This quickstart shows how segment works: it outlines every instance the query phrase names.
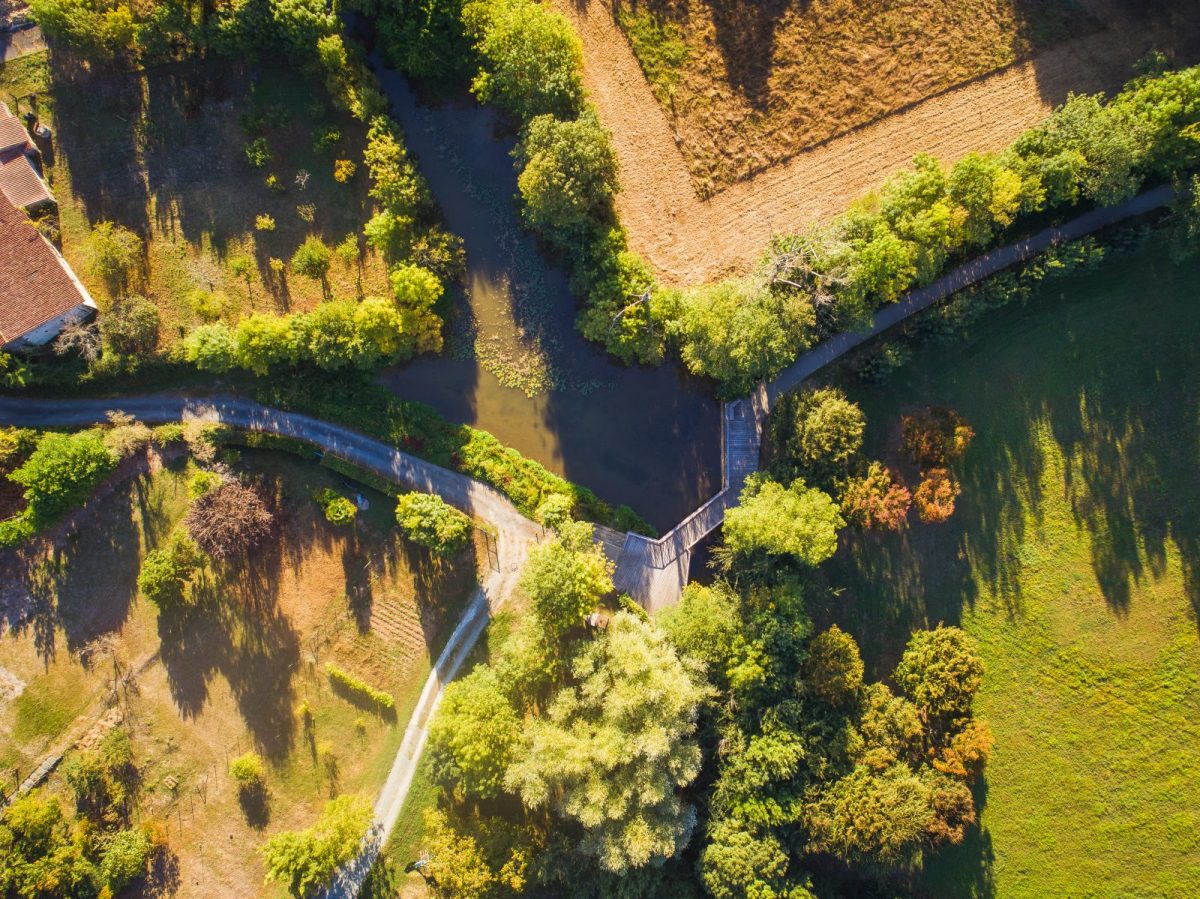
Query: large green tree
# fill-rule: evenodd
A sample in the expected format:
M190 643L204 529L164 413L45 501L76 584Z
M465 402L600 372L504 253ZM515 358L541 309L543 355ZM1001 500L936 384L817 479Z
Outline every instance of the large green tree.
M806 565L815 566L832 556L837 547L837 531L845 525L837 507L829 496L818 489L806 487L802 480L797 479L787 488L772 480L758 477L750 480L742 491L739 504L725 513L724 532L726 544L734 554L745 555L756 553L779 556L789 556Z
M448 686L430 730L429 743L430 759L435 778L444 784L457 786L468 796L484 799L494 799L502 790L504 774L513 759L515 749L520 740L520 722L493 669L481 664L468 675Z
M561 121L550 115L538 116L529 123L515 152L521 170L517 185L524 203L523 214L528 224L552 242L568 251L577 250L579 242L610 218L610 203L617 189L617 162L607 134L592 111L588 109L575 120Z
M564 634L571 628L580 625L586 615L594 609L602 597L613 590L611 576L614 568L604 555L602 548L591 540L592 525L581 522L565 522L560 524L560 534L531 550L520 580L520 588L532 601L534 613L540 625L547 645L556 649Z
M672 857L689 841L696 815L678 793L700 773L701 753L694 736L698 714L707 689L697 675L684 664L661 632L631 613L621 611L612 617L605 634L582 649L571 668L576 683L562 689L553 699L544 716L529 722L517 759L509 770L505 782L531 809L548 808L582 828L581 853L595 858L603 870L620 873Z
M362 797L345 795L328 802L319 820L310 828L299 831L283 831L272 836L259 848L267 870L267 880L285 883L294 896L310 896L330 881L339 866L353 858L371 821L371 807Z

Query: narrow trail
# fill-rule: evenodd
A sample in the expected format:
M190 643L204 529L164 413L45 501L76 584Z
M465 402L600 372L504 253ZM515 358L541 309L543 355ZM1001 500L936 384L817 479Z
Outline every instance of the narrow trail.
M999 149L1042 119L1071 92L1113 91L1128 77L1131 65L1149 49L1154 39L1137 21L1089 35L951 90L800 153L787 162L702 200L697 194L667 114L663 111L605 0L551 0L575 26L584 44L584 82L605 126L611 131L619 162L622 191L617 198L618 211L634 249L644 256L668 284L683 286L707 281L754 265L773 234L797 230L840 213L854 200L906 166L917 153L929 153L949 164L969 152Z
M83 426L106 421L108 410L118 409L148 423L195 420L223 424L296 438L368 469L407 488L437 494L451 504L490 524L496 530L498 563L472 595L459 622L434 665L410 719L388 777L375 805L371 831L356 862L344 869L325 895L345 899L356 896L399 817L428 736L428 725L441 700L445 685L453 679L492 615L514 590L530 544L538 538L542 528L523 516L509 500L494 489L464 475L446 470L349 429L298 414L273 409L236 396L194 398L170 393L105 399L46 401L0 397L0 423L21 426Z

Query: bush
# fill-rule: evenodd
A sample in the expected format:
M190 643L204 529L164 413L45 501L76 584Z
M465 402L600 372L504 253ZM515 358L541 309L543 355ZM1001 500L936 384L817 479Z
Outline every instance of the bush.
M218 561L248 552L268 538L274 531L275 518L258 492L233 480L227 480L215 489L194 501L183 521L188 532L200 549Z
M331 263L331 252L328 246L319 238L314 235L310 235L292 256L290 264L292 272L317 280L322 280L327 276Z
M248 163L252 166L258 168L265 168L273 158L266 138L259 136L243 146L243 153Z
M273 232L276 228L276 222L274 218L268 214L261 214L256 217L255 224L255 230L263 232Z
M929 407L919 413L902 417L903 447L914 463L921 466L944 467L960 459L974 438L974 430L955 410L942 407Z
M355 694L368 700L382 710L386 712L392 712L395 708L395 702L393 696L389 693L375 689L360 679L350 674L333 663L326 663L325 668L332 683L343 688L350 693Z
M453 555L465 546L469 538L471 526L471 518L449 505L436 495L415 492L400 496L397 503L396 518L402 530L407 538L439 555Z
M98 319L100 333L105 345L113 352L127 356L143 356L151 354L158 344L159 313L155 304L143 297L132 294L115 303L112 308Z
M334 162L333 173L334 180L339 183L346 183L350 181L356 173L357 167L353 161L347 160L338 160Z
M241 791L253 791L261 788L265 779L265 766L260 756L253 752L248 752L231 760L229 766L229 773Z
M202 557L197 546L186 534L177 531L171 535L165 546L148 552L142 562L138 578L138 588L145 597L161 607L182 601L185 586L201 563Z
M102 433L92 430L73 434L47 433L40 438L36 448L23 464L8 475L10 480L26 488L24 495L31 511L39 522L46 523L85 501L97 483L113 469L117 460L112 452L105 446Z
M939 523L948 520L954 512L956 500L961 492L961 487L946 468L934 468L925 473L913 496L913 501L921 521L927 523Z
M196 500L216 489L224 482L224 478L219 472L210 469L198 468L190 476L187 483L187 491L190 500Z
M96 275L103 280L114 295L121 293L139 269L142 261L143 245L141 238L125 227L103 220L94 226L88 240L92 268Z
M353 521L357 513L357 508L353 502L330 488L326 488L318 493L317 500L322 508L326 520L337 526L348 524Z

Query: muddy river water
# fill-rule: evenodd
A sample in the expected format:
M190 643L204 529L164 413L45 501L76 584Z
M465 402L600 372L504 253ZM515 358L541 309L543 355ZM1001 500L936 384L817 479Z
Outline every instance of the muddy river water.
M510 154L513 141L497 138L498 116L465 96L431 106L420 104L403 76L380 67L376 69L409 148L430 185L449 229L464 239L468 272L442 356L418 359L385 372L381 380L403 398L427 402L448 419L475 425L554 471L595 490L606 501L629 504L660 529L667 529L720 488L719 407L704 385L670 364L655 368L621 366L575 331L576 302L563 271L546 260L533 236L521 229L516 203L516 178Z

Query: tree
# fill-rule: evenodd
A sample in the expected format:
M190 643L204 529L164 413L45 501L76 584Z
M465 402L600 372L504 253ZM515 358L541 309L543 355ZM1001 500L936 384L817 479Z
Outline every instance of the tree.
M797 479L787 488L762 476L748 480L740 496L739 504L725 513L724 534L726 544L735 555L744 555L759 552L769 555L789 555L805 565L815 566L832 556L837 547L837 531L845 524L832 499L820 490L806 487L802 479Z
M700 875L705 887L714 899L811 899L812 895L804 884L791 881L787 876L789 860L787 851L778 838L769 833L759 835L731 821L721 821L710 828L708 842L700 855Z
M911 492L896 477L892 471L879 462L871 462L865 476L847 481L841 504L841 511L847 522L867 530L901 530L907 522L907 514L912 502Z
M707 666L711 678L718 683L725 679L726 672L734 658L742 638L743 631L739 598L726 581L720 581L710 586L691 582L684 589L679 603L660 612L655 620L678 650Z
M453 555L465 546L470 536L471 520L468 516L447 504L437 495L413 492L399 496L396 509L397 522L407 538L441 556Z
M671 331L680 339L682 359L692 373L714 378L721 382L723 392L733 395L749 392L756 380L772 376L789 364L808 344L807 333L816 321L811 302L799 291L771 289L749 280L729 280L684 291L664 313L671 321Z
M122 293L140 266L143 253L143 245L140 237L125 227L103 220L94 226L88 240L92 268L96 275L105 281L111 294L115 297Z
M246 553L258 546L274 532L275 518L258 491L231 478L222 482L219 486L195 500L184 519L185 528L199 548L212 558L221 561Z
M429 862L422 871L431 894L440 899L505 899L522 895L532 852L527 840L517 827L495 818L482 818L470 821L468 827L458 827L443 810L427 809L424 815L423 847Z
M809 833L811 849L828 852L848 863L888 869L910 870L918 866L934 819L930 787L905 765L896 765L878 774L862 766L824 788L805 808L805 823Z
M389 280L396 303L404 309L427 311L433 309L443 296L444 288L436 275L421 266L410 263L403 263L393 267L389 274Z
M463 7L463 21L481 59L480 70L470 88L482 102L492 104L519 120L528 121L539 115L550 114L562 119L575 118L581 110L583 101L582 71L583 57L581 41L563 15L531 0L501 0L497 2L472 0Z
M13 355L0 350L0 386L8 388L17 388L25 385L28 376L28 369Z
M100 887L100 874L85 852L86 843L80 830L73 831L56 798L43 798L35 794L15 799L0 814L0 889L4 894L22 897L71 897L96 895Z
M157 307L149 300L139 295L130 295L116 302L110 310L99 318L100 334L105 344L112 352L126 356L145 356L153 352L158 342L159 315Z
M196 545L184 532L176 531L169 538L165 547L152 550L143 558L138 578L138 587L144 596L160 606L182 601L184 587L200 564L202 558Z
M576 683L561 689L551 702L545 715L528 724L517 758L506 774L506 784L530 809L549 808L583 828L579 851L596 859L603 870L619 874L671 857L687 843L695 821L695 811L685 805L677 793L700 773L701 752L693 737L699 709L708 691L676 654L662 633L630 612L617 612L602 637L582 648L571 667Z
M35 19L48 36L56 42L98 62L105 62L132 49L136 39L136 25L130 8L122 5L112 5L96 0L36 0L29 5Z
M808 689L820 699L832 706L843 708L853 705L863 684L864 668L858 646L852 637L835 625L813 638L809 645L809 652L804 665L805 682Z
M920 520L926 523L940 523L948 520L954 512L956 500L961 492L961 486L946 468L935 468L926 472L916 490L913 498Z
M519 588L530 598L546 644L556 652L561 638L569 629L582 623L585 616L594 609L602 597L613 590L611 576L614 568L604 555L602 548L591 541L592 525L580 522L571 522L560 526L561 533L531 550L522 572Z
M189 331L181 343L181 350L185 360L203 371L222 374L232 369L237 359L237 341L228 326L222 323L211 323L196 327Z
M466 797L487 800L496 798L502 791L505 771L511 763L520 740L520 723L516 711L505 694L493 668L480 664L467 676L449 685L430 730L429 741L431 766L436 779L443 784L457 786Z
M843 392L835 387L800 392L789 405L790 419L783 426L788 430L786 448L795 463L808 479L831 483L833 479L844 474L848 464L861 449L866 420L859 406L847 400Z
M903 416L901 420L903 447L914 463L923 467L946 467L960 459L964 454L975 436L973 428L954 409L932 406L918 413Z
M297 357L297 348L292 340L292 331L289 321L286 317L265 313L253 313L238 321L233 337L235 347L233 359L239 367L247 369L260 376L266 376L272 367L294 363Z
M265 775L265 766L260 756L253 752L249 752L234 758L229 765L229 771L230 775L241 790L252 790L259 789L264 781Z
M332 253L329 247L318 237L310 234L292 256L290 264L291 270L295 273L315 280L324 281L330 269L332 260Z
M371 821L371 807L363 798L351 795L343 795L327 803L319 820L310 828L300 831L283 831L269 838L259 849L267 869L267 880L285 883L293 895L300 897L310 896L326 884L341 865L353 858Z
M608 136L593 111L587 110L576 120L561 121L550 115L541 115L529 122L515 152L521 170L517 185L524 203L523 215L529 225L559 247L578 253L578 243L609 218L612 198L617 190L617 162Z
M24 495L32 511L42 518L52 518L83 502L97 483L111 471L117 461L114 455L105 445L100 431L90 430L72 434L46 433L39 440L36 448L23 464L8 474L9 480L26 488Z
M145 831L141 829L127 829L116 832L109 840L103 854L100 866L101 874L112 893L118 893L135 880L145 875L153 845Z
M852 290L858 297L873 298L882 303L896 302L911 285L917 274L917 249L915 245L901 238L891 230L885 222L880 221L875 224L870 236L856 242L850 276Z
M935 629L914 632L894 675L895 682L903 692L934 723L946 723L969 716L974 696L982 681L984 670L975 642L963 631L956 627L939 626Z

